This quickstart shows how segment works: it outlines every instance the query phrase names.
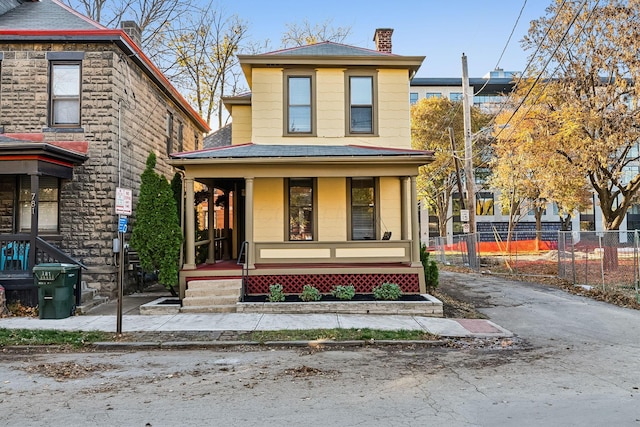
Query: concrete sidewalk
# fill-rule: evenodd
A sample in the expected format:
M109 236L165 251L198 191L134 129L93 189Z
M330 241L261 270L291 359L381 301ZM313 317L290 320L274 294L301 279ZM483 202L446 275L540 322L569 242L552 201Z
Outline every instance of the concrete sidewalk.
M124 296L122 307L123 316L122 325L122 332L192 332L290 330L301 329L364 328L384 330L420 330L444 337L508 337L513 335L510 331L488 320L482 319L457 319L407 315L349 314L278 314L256 313L188 313L157 315L140 315L139 307L143 304L169 295L163 287L155 286L142 293L136 293ZM0 328L11 329L48 329L78 331L93 331L116 332L117 301L112 300L91 310L85 315L79 315L63 319L43 319L23 317L0 318Z
M132 332L153 331L160 332L183 331L244 331L349 328L366 328L384 330L420 330L445 337L503 337L512 336L511 332L488 320L480 319L450 319L415 316L389 315L304 314L221 313L206 314L141 315L124 315L122 321L122 332ZM95 331L116 332L116 315L83 315L60 319L43 319L20 317L0 318L0 328L11 329L48 329L78 331Z

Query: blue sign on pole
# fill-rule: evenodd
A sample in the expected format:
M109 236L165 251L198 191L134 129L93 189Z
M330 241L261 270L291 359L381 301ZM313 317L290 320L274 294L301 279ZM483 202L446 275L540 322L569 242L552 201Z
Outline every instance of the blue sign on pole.
M127 217L120 217L119 220L119 224L118 231L122 233L126 233L127 229Z

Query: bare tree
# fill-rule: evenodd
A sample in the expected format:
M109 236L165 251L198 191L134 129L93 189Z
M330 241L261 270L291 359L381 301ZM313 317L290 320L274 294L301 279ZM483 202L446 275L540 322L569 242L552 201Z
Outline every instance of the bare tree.
M216 114L219 128L223 125L223 116L222 99L226 94L237 93L240 76L236 54L247 32L247 26L237 15L227 16L220 10L208 9L198 17L190 16L185 20L185 24L169 31L167 45L175 56L175 64L169 71L170 78L180 87L204 119L209 123Z
M332 20L328 19L322 23L312 25L306 18L301 24L291 23L286 24L287 30L282 36L281 42L283 48L293 47L316 43L324 41L330 41L338 43L344 42L351 33L351 27L335 27L331 26Z

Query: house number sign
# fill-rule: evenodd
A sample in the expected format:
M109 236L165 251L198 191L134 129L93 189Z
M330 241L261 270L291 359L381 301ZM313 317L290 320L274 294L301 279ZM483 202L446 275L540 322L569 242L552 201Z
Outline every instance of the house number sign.
M36 209L36 204L37 206L36 199L36 194L37 193L33 192L31 194L31 214L34 215L35 215Z

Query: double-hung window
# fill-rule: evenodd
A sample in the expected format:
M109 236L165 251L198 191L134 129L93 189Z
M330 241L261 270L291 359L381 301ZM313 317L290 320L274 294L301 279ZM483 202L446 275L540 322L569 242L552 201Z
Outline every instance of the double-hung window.
M314 75L306 72L302 73L293 71L286 71L284 75L285 77L285 90L284 135L293 136L311 136L315 135L314 81Z
M377 124L376 91L377 79L375 73L365 74L357 74L347 73L346 93L347 97L347 135L373 135L377 133Z
M75 127L80 126L81 62L51 62L50 67L50 80L51 84L50 93L50 123L52 127Z
M47 52L46 57L49 62L49 115L48 119L50 127L80 127L81 121L82 66L82 61L84 58L84 52L63 51L61 52Z
M314 240L314 229L315 225L314 210L314 178L290 178L288 181L288 200L289 220L288 222L289 240L293 241L306 240Z
M376 240L376 213L375 178L364 177L366 178L350 178L351 219L351 240Z

